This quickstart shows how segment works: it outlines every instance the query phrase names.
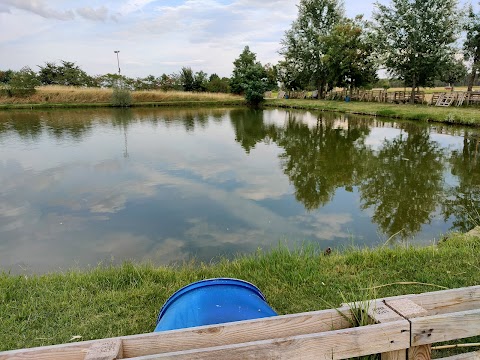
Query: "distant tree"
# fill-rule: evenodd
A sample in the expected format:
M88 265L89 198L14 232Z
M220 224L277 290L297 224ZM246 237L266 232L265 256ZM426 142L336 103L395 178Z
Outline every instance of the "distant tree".
M474 13L472 6L470 5L467 15L467 20L464 25L464 31L466 32L466 36L465 41L463 45L464 56L465 60L471 62L470 74L467 91L472 91L473 85L478 72L480 67L480 14Z
M430 86L435 78L439 76L441 70L452 56L455 51L453 44L459 29L459 19L457 5L457 0L391 0L390 5L376 4L378 10L373 13L375 23L374 28L377 48L385 66L390 73L405 81L406 85L411 87L412 91L411 102L414 102L415 89L420 86Z
M0 83L1 83L5 84L9 82L13 74L13 71L9 69L10 70L2 71L0 69Z
M391 86L390 80L388 79L379 79L374 85L374 87L380 87L386 90L390 88Z
M198 92L205 92L207 88L208 77L207 73L203 72L204 71L200 71L195 73L193 83L193 91Z
M304 75L296 62L290 59L286 59L279 62L277 66L277 77L282 87L286 90L297 89L302 87L306 84L308 84L308 81L305 81Z
M159 82L160 89L165 90L163 91L175 90L179 90L183 89L182 83L181 82L180 75L175 73L173 74L168 75L163 73L160 77Z
M256 60L256 54L250 51L249 47L247 45L241 54L234 62L234 68L231 80L231 86L232 92L239 94L244 94L248 103L255 106L262 102L264 98L264 94L267 88L267 75L265 70L261 63Z
M107 74L96 76L94 79L95 84L100 87L105 88L110 88L114 87L117 83L124 80L124 77L115 73L107 73Z
M69 62L67 61L61 60L62 65L59 68L61 75L61 81L62 85L71 86L90 86L92 81L90 76L77 65L73 62Z
M344 10L339 0L300 0L298 7L298 17L292 24L291 28L285 32L284 38L281 40L282 47L279 53L284 56L285 60L282 67L282 78L289 78L289 83L306 87L311 83L318 89L321 98L327 83L328 71L324 58L326 51L324 39L329 34L342 18ZM294 73L286 74L291 71Z
M440 80L447 83L452 87L452 91L454 90L454 86L460 82L465 80L467 76L468 71L463 61L453 58L451 58L447 65L441 71Z
M331 33L324 37L326 52L324 58L328 75L329 83L333 86L348 88L351 93L354 88L363 87L376 81L377 77L376 74L377 70L376 59L372 56L373 50L373 42L368 38L367 25L360 15L353 19L343 19L333 27Z
M38 80L37 75L31 68L27 67L23 67L21 70L13 73L8 84L10 93L13 96L27 96L35 93L35 87L40 85L40 81Z
M189 67L182 67L180 74L180 78L183 88L184 91L193 91L194 81L194 75L192 69Z
M61 66L53 62L46 62L44 66L37 66L40 68L39 73L39 78L42 84L47 85L83 86L91 86L95 83L93 78L89 76L89 75L73 62L61 60Z
M230 82L231 92L235 94L244 94L245 75L249 67L253 66L256 62L256 54L251 51L248 46L245 46L244 50L237 59L233 62L234 68L232 76Z
M40 69L38 75L39 79L43 85L49 85L58 84L60 73L57 65L53 62L46 62L44 66L38 66Z
M159 88L159 86L157 78L156 79L154 75L148 75L147 77L143 78L137 78L135 82L134 89L137 90L154 90L158 88Z
M220 78L217 74L214 74L210 75L209 80L207 84L207 90L208 92L219 93L228 93L230 90L230 79L223 77L225 78Z
M269 63L266 63L264 67L267 77L267 89L265 90L269 91L278 89L278 69L276 65L273 65Z

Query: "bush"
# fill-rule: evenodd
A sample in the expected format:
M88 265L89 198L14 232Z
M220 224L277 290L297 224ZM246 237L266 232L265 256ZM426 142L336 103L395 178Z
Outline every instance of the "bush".
M35 87L40 85L40 81L39 81L35 72L28 67L23 67L19 72L14 72L8 84L8 92L10 96L17 96L19 97L31 95L36 92Z
M132 101L131 93L128 89L120 87L116 87L113 89L112 98L112 105L116 107L128 107L131 105Z

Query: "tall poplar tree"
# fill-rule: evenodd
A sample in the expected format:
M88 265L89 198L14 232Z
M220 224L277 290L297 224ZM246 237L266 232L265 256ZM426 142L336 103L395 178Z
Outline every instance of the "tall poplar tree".
M457 0L392 0L388 6L376 2L377 9L373 15L377 49L387 70L394 76L404 80L407 86L411 86L412 92L410 101L414 103L415 91L416 87L432 85L434 79L440 75L442 68L452 56L455 51L453 44L459 31L460 24L457 6Z
M280 71L292 71L294 76L290 76L291 83L301 83L303 87L311 83L317 88L322 98L328 77L328 69L326 65L324 57L326 52L325 44L325 40L337 23L342 19L344 11L341 3L337 0L300 0L298 7L298 17L292 24L291 28L285 32L284 38L281 40L282 47L279 53L285 57L285 63L289 65Z

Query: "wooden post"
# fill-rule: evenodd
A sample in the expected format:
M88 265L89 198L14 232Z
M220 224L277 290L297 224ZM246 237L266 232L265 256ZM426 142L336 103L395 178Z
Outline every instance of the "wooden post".
M378 301L371 302L368 311L368 315L377 323L387 323L392 321L405 320L388 306L382 301ZM403 350L399 350L381 353L381 360L406 360L406 349L401 349Z
M411 319L428 315L428 311L423 308L412 301L408 299L399 299L397 300L387 300L386 304L397 313L409 321L411 325L410 319ZM408 350L408 360L431 360L431 344L424 344L426 345L415 346L411 346ZM411 345L412 343L413 335L410 327L410 331L412 335L411 341Z

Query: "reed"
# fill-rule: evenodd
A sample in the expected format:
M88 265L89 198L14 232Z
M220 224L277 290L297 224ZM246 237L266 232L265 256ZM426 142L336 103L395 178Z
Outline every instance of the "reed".
M0 94L0 104L102 104L110 104L112 97L112 89L90 88L71 87L54 85L56 86L46 86L38 87L36 92L30 96L22 97L10 97ZM131 92L133 103L154 102L174 102L197 101L214 101L223 102L221 101L244 100L239 95L215 93L198 93L178 91L166 91L156 90L154 91L135 91Z

